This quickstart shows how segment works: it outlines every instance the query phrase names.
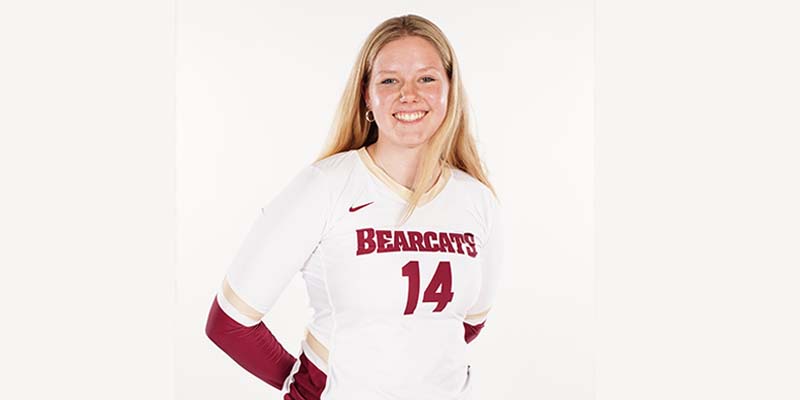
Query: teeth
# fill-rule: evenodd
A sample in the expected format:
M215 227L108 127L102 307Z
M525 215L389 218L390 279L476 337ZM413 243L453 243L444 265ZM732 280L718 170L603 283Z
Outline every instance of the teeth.
M420 112L410 113L396 113L395 116L397 118L404 121L413 121L421 118L427 113L423 111Z

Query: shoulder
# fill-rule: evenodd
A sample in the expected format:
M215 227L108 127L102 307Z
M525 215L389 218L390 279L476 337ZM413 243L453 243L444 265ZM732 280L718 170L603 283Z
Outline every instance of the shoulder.
M351 151L344 151L304 165L300 170L296 172L292 183L296 186L300 185L313 186L317 189L336 186L337 177L348 174L351 169L353 164Z
M315 170L328 184L335 187L338 183L342 183L351 174L356 162L356 154L355 150L350 150L337 153L311 163L308 168Z
M349 151L345 151L307 164L294 174L294 176L286 186L261 209L263 214L269 212L277 218L281 215L288 215L296 211L302 211L303 217L295 217L299 220L316 222L326 220L330 211L346 182L346 177L349 173L352 156Z
M451 168L451 178L457 189L464 198L469 198L480 207L487 209L495 208L499 207L499 203L491 189L482 182L462 170L455 168Z
M333 173L337 170L342 169L346 169L354 163L356 154L355 150L351 150L347 151L343 151L329 156L323 159L316 161L311 164L312 167L317 168L328 173Z
M451 177L459 200L464 202L470 211L471 215L475 216L479 222L482 233L481 237L488 237L495 226L500 226L503 218L502 216L503 212L499 201L495 196L491 189L482 182L460 169L453 168Z
M350 157L349 152L341 152L320 160L306 164L292 175L293 177L281 192L281 196L292 199L312 198L316 201L323 201L327 199L332 190L336 187L337 177L342 175L342 171L347 170Z
M357 155L354 150L350 150L334 154L323 159L307 164L302 173L309 178L305 181L309 186L313 186L320 196L331 202L338 198L352 175L357 159Z

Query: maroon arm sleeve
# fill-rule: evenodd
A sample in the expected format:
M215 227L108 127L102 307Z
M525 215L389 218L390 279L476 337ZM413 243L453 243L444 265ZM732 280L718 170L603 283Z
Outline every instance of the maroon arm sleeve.
M464 322L465 334L465 339L466 343L469 343L476 338L481 330L485 326L485 321L477 325L472 325Z
M243 368L270 385L280 390L286 378L290 373L296 360L277 340L262 321L251 327L244 326L235 321L221 309L215 297L209 313L205 329L208 338Z

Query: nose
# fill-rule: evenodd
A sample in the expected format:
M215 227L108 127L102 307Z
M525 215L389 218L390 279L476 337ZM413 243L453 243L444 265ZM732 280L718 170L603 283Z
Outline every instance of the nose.
M416 92L416 88L414 83L404 83L400 89L400 100L405 101L416 100L417 97Z

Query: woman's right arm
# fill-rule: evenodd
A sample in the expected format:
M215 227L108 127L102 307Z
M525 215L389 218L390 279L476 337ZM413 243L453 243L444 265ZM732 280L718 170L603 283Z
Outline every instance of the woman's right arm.
M312 164L303 169L269 204L261 209L261 213L252 225L225 276L223 283L216 295L208 315L205 331L210 340L242 367L275 388L281 389L296 360L277 340L261 319L272 307L295 274L302 269L321 239L330 209L331 199L323 171L317 166Z
M208 316L205 331L210 340L231 358L246 370L270 385L280 390L285 380L289 375L296 360L278 341L264 323L259 321L254 325L250 326L239 323L227 314L220 305L220 301L224 304L227 300L218 292L211 306Z

